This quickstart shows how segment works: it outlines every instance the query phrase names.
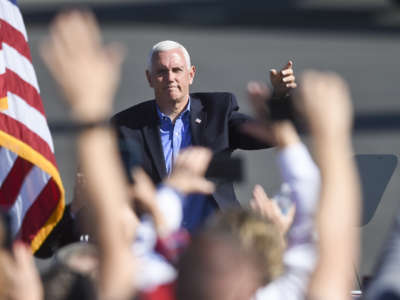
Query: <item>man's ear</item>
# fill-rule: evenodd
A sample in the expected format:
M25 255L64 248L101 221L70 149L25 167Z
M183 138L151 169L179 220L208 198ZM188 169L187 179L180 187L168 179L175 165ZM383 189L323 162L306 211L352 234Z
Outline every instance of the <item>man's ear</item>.
M196 70L196 69L194 65L192 65L189 71L189 73L190 79L189 84L192 84L195 76Z
M151 76L149 70L146 70L145 73L146 73L146 77L150 87L153 87L151 79Z

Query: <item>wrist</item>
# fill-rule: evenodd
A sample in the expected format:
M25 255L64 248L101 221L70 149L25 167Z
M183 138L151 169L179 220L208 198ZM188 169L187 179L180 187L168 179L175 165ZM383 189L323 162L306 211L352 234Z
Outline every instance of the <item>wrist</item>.
M76 102L76 105L71 105L71 111L70 111L72 119L73 119L79 122L96 122L100 120L104 120L109 118L112 111L111 103L108 105L106 100L102 98L96 98L96 102L87 98L80 97Z
M183 179L176 177L178 176L172 176L170 177L169 177L164 180L164 184L169 187L181 194L186 195L185 188L185 180L181 180Z
M274 89L271 97L273 99L280 99L289 97L289 92L285 90L282 90Z
M277 147L282 149L283 148L289 147L291 145L296 144L300 142L300 139L298 135L296 130L293 125L290 121L278 121L273 124L273 129L275 141Z

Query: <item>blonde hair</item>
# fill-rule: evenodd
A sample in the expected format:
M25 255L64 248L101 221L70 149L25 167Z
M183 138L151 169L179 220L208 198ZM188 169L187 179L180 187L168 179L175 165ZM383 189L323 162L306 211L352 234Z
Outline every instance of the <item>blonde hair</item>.
M208 225L208 229L230 233L239 240L242 247L255 255L262 274L264 283L267 284L279 276L283 273L283 259L284 245L281 234L277 226L270 221L251 211L242 209L240 210L230 210L217 215L212 219Z

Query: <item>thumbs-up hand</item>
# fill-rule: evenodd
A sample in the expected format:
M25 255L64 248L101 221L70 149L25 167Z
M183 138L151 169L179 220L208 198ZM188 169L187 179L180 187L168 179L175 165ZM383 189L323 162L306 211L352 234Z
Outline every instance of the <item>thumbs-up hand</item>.
M293 68L293 61L289 60L287 64L279 71L275 69L270 69L270 78L272 85L274 89L273 95L277 97L282 97L289 93L292 89L296 88L297 86L295 79Z

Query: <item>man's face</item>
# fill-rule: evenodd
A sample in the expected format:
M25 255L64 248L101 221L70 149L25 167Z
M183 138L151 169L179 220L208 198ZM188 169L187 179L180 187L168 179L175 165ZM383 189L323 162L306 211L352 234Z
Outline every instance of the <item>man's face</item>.
M195 72L195 66L187 66L182 49L174 49L155 53L153 54L151 70L145 72L150 85L154 90L156 100L164 103L169 102L187 102L189 95L189 86L192 84Z

